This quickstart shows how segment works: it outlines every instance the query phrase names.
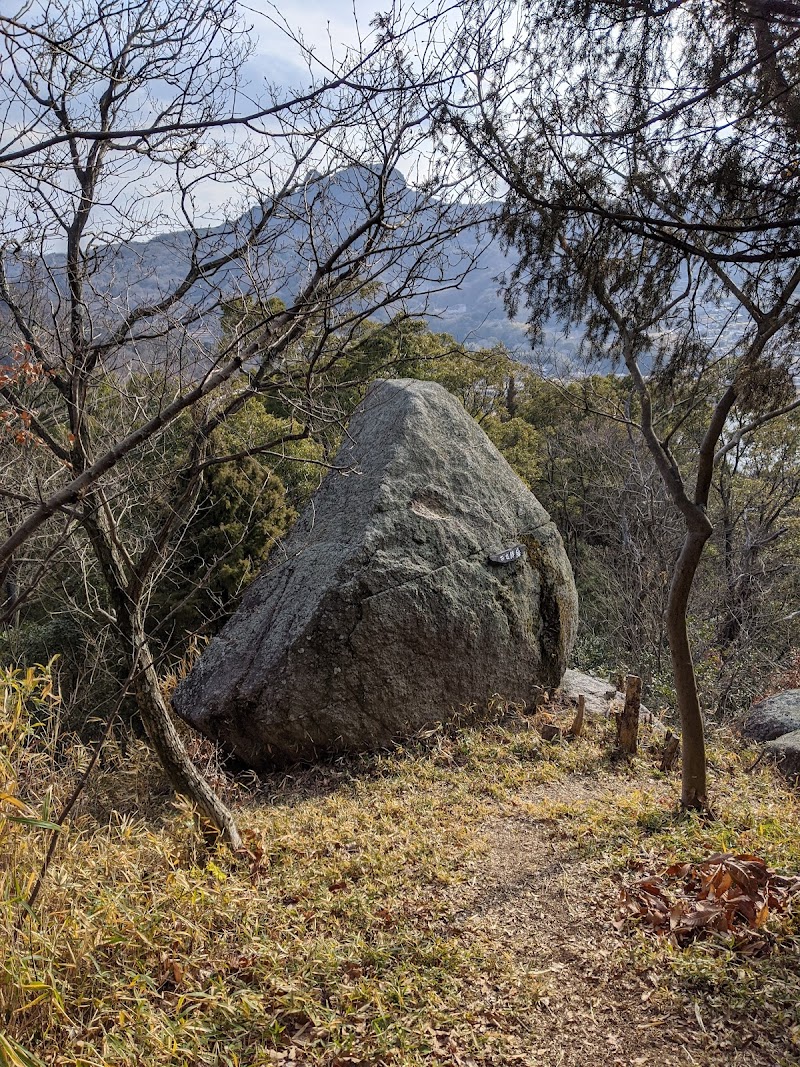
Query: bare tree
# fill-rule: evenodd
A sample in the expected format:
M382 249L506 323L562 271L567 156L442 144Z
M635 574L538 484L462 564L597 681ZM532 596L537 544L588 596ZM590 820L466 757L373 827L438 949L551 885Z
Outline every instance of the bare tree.
M274 437L246 441L236 456L277 453L289 442L309 435L335 415L321 400L320 381L346 351L367 316L392 312L460 279L469 262L449 263L442 243L474 221L462 206L435 193L446 188L443 175L430 170L414 189L396 171L419 157L428 133L425 93L390 33L303 92L256 109L264 122L229 137L216 135L243 93L238 76L249 45L231 4L196 6L183 0L135 0L110 6L45 0L37 24L6 26L5 113L24 117L21 147L7 171L0 273L5 334L32 370L25 379L11 363L0 390L11 417L25 430L26 489L3 485L8 532L0 548L0 572L8 590L4 616L9 620L37 580L37 562L19 563L35 537L58 547L80 530L105 590L105 610L116 632L145 729L177 789L189 795L234 848L242 844L233 817L188 758L162 695L147 623L147 603L194 509L209 466L232 459L219 451L219 429L255 397L290 398L293 413ZM248 313L234 330L220 331L220 314L237 297L247 300ZM205 204L222 190L226 220L210 225Z
M776 169L797 135L790 111L794 82L772 93L777 75L769 65L779 50L794 72L797 34L776 23L768 5L748 5L740 17L685 4L656 13L646 5L602 3L569 11L546 4L465 5L462 64L472 72L464 96L443 106L449 127L467 145L472 163L505 192L499 227L518 259L508 284L509 304L526 301L534 334L551 315L582 326L584 352L625 366L635 399L622 418L642 435L684 526L683 544L672 573L666 619L683 734L683 805L694 809L708 805L702 713L686 623L690 597L703 549L714 531L707 510L715 467L742 441L772 420L798 407L795 342L800 316L795 205L800 193L793 174L783 181ZM689 462L679 463L671 446L676 432L690 418L701 421L696 451ZM687 398L658 410L654 386L680 376L696 384ZM778 35L765 52L759 35L766 21ZM703 66L702 90L693 95L687 82ZM710 41L718 46L709 59L702 50ZM736 139L726 133L735 120Z
M428 14L401 24L385 22L384 33L362 38L346 62L326 61L312 52L275 7L268 20L285 46L311 65L317 77L300 93L277 92L277 98L262 100L252 97L249 86L241 83L242 66L249 54L250 39L234 0L210 1L198 9L186 4L162 5L154 20L152 6L121 0L117 3L83 5L84 17L78 27L74 6L67 1L40 0L24 4L16 14L0 14L0 39L7 64L0 72L3 111L0 138L0 168L13 172L47 160L53 151L77 142L84 146L112 141L145 153L190 134L201 138L214 133L228 137L239 128L264 134L275 131L270 122L285 112L286 103L309 104L318 96L321 86L333 90L362 84L369 90L371 83L371 65L384 50L389 36L400 40L413 35L435 17ZM103 68L104 59L84 47L81 38L88 33L101 42L104 26L137 26L138 31L164 33L159 42L172 47L175 57L185 48L189 59L184 67L169 68L159 94L143 112L132 110L125 121L109 127L98 113L82 125L66 130L51 122L47 106L19 82L40 66L43 53L69 64L73 77L91 82ZM216 48L224 34L228 52L227 93L211 111L202 107L202 98L184 90L189 79L197 86L204 63L207 74L221 75ZM141 59L142 38L134 42L124 66ZM204 34L211 46L207 55L195 49Z

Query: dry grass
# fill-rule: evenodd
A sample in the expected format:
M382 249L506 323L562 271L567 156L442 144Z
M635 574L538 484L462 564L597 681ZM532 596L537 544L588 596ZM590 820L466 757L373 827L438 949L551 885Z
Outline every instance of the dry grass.
M529 1051L544 1040L541 1010L549 996L539 960L488 928L465 928L462 907L482 878L503 878L489 863L498 824L538 821L605 881L623 876L633 857L657 864L722 848L759 852L774 866L800 870L800 815L796 799L763 767L747 775L747 759L724 745L712 754L720 822L675 819L675 785L654 771L649 757L619 768L610 761L602 728L575 744L543 745L524 720L433 736L391 754L324 765L231 790L255 859L246 865L206 851L187 805L171 803L143 747L133 745L125 760L111 756L93 783L91 798L65 832L34 915L20 905L43 853L45 831L16 822L0 843L0 1030L50 1065L260 1065L285 1062L331 1067L348 1065L521 1064L542 1062ZM752 1001L789 1050L799 997L795 932L789 919L776 934L778 949L766 960L739 960L723 946L696 945L679 953L633 929L615 937L614 952L625 966L669 976L658 988L662 1003L697 997L721 1014ZM614 914L607 896L590 881L579 889L598 919L586 935L589 953ZM22 1055L0 1041L0 1065ZM28 792L31 810L44 798ZM147 799L146 818L134 812Z
M763 857L769 866L786 873L800 873L800 799L768 764L756 763L756 752L739 749L730 737L721 732L710 744L711 792L716 804L714 820L678 812L679 783L676 778L665 778L644 760L635 760L623 777L608 779L600 789L556 799L533 799L527 809L529 817L552 822L552 835L576 850L584 859L599 892L604 878L617 885L641 878L644 872L658 873L675 862L697 862L719 852L751 853ZM618 937L611 927L611 896L596 923L597 940L615 945L612 960L618 968L648 977L653 987L649 1001L655 1010L677 1013L683 1020L675 1024L688 1041L700 1046L691 1056L676 1062L717 1063L737 1049L745 1057L739 1062L768 1067L800 1063L800 908L770 920L767 929L774 946L770 955L760 959L734 950L734 936L714 932L683 949L672 946L667 938L630 922Z
M51 869L35 915L25 915L18 904L42 855L42 833L16 834L3 859L2 927L7 943L0 973L0 1003L7 1035L53 1064L262 1064L285 1060L312 1064L437 1063L436 1030L455 1012L475 1031L470 1053L479 1059L493 1032L511 1032L537 995L518 960L497 958L490 943L465 944L451 925L452 905L445 890L465 880L484 847L480 829L487 813L526 782L558 774L558 760L575 763L575 749L544 761L536 734L488 728L466 732L459 738L433 737L409 751L304 771L296 780L272 778L238 804L257 862L238 866L222 854L207 854L186 805L151 806L149 821L116 813L103 825L89 810L73 821ZM101 811L110 811L114 784L119 789L116 810L132 807L135 767L146 778L151 796L158 792L143 749L128 759L124 776L108 765L97 782ZM485 983L491 982L504 1006L487 1009Z

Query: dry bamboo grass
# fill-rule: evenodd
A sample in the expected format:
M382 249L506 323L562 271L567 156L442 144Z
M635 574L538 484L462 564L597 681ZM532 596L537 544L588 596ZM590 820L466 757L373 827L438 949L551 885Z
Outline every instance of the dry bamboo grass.
M516 718L509 723L434 734L389 754L327 764L260 781L224 782L249 837L247 862L207 850L189 805L172 800L145 746L131 742L124 754L112 743L64 834L33 915L20 904L41 861L46 834L34 825L5 822L0 854L0 1025L4 1033L0 1062L31 1067L22 1049L57 1067L305 1064L309 1067L426 1067L454 1060L435 1035L451 1032L462 1062L512 1067L539 1020L535 1012L543 991L534 960L506 950L488 934L463 933L458 902L490 847L486 826L498 818L525 816L529 792L557 782L563 801L545 816L608 872L621 871L643 846L666 859L740 845L768 856L776 867L800 862L800 814L797 803L767 772L747 775L743 769L752 759L721 748L714 757L726 782L715 826L676 817L676 793L671 810L654 801L649 782L674 794L674 785L641 756L623 768L611 761L611 727L587 724L585 736L569 745L543 745L535 730ZM52 745L30 728L8 765L19 770L29 808L38 817L56 803L82 765L87 752L78 746L56 774ZM584 783L598 776L614 779L614 805L585 803L571 783ZM791 990L791 954L773 953L769 964ZM759 961L736 961L737 974ZM665 971L681 962L658 959ZM214 757L200 744L197 758ZM529 816L543 818L540 804Z

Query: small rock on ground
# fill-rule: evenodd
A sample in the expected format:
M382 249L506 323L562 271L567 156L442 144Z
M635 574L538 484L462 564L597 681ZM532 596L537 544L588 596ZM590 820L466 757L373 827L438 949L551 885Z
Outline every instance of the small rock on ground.
M624 704L624 694L618 691L613 683L590 674L569 668L565 673L559 687L559 692L563 700L572 705L577 706L579 696L585 696L585 713L589 718L604 719L620 711ZM640 707L640 721L647 723L659 734L665 733L665 727L643 703Z
M790 689L772 696L753 705L748 711L741 724L741 733L747 739L762 742L769 742L784 735L800 730L800 689Z
M788 778L800 778L800 728L768 741L764 747L766 753L775 759L779 770Z

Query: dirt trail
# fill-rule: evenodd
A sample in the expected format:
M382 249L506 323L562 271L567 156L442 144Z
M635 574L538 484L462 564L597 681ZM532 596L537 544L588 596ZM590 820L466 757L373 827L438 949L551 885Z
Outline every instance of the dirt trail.
M602 856L590 862L566 835L563 821L520 816L496 819L487 828L490 850L482 862L460 912L465 936L493 937L499 950L525 960L532 980L543 983L542 997L533 1028L535 1036L520 1061L533 1067L633 1067L639 1065L674 1067L689 1065L737 1067L772 1067L787 1062L785 1049L759 1046L756 1018L735 1023L715 1019L701 1001L689 1006L659 1006L659 987L670 982L668 971L637 974L621 951L631 934L618 934L611 925L617 892L610 878L602 874ZM543 788L525 798L532 801L567 799L571 802L601 800L610 785L600 780L576 778Z

